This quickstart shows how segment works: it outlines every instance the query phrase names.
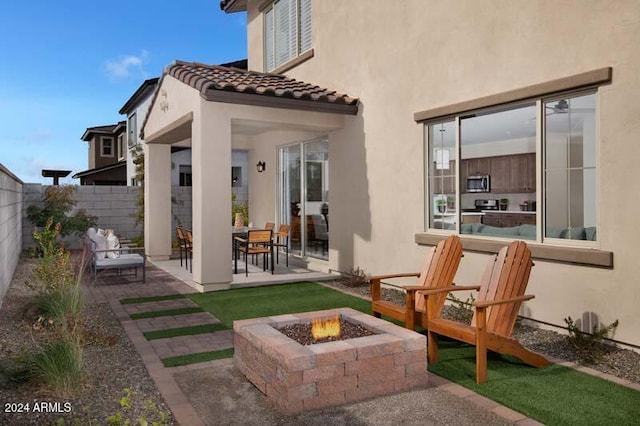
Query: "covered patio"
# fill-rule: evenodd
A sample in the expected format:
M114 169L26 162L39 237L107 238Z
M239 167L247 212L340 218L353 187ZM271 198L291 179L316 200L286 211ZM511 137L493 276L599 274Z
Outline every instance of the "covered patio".
M266 222L279 222L279 211L278 148L289 144L321 138L331 144L332 134L344 128L346 116L358 114L358 99L283 76L196 63L176 62L167 67L155 94L141 135L145 140L145 246L151 262L167 261L171 253L171 241L175 232L172 228L171 197L171 147L190 147L192 151L192 180L193 202L192 208L193 254L192 285L200 291L223 290L242 283L245 274L232 274L231 228L232 190L230 179L232 164L232 150L244 150L248 152L249 221L259 228ZM328 264L300 260L307 268L328 271ZM272 278L281 283L290 272L278 268ZM250 165L263 163L262 173ZM263 272L261 267L259 272L249 271L249 278ZM331 250L330 242L327 246L327 257ZM296 268L294 260L289 269Z

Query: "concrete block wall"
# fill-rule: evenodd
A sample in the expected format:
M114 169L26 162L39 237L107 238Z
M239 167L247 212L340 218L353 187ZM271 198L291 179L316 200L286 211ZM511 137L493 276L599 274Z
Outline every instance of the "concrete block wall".
M23 219L22 215L23 193L23 182L1 164L0 163L0 308L4 297L10 284L22 250L22 231Z
M136 199L141 187L123 186L97 186L77 186L74 195L76 205L71 214L80 209L84 209L88 215L97 216L97 226L104 229L113 229L120 238L133 238L141 235L143 231L142 225L136 225L135 215L137 210ZM42 206L46 186L39 184L24 184L24 201L22 235L24 248L30 248L35 246L32 236L33 224L26 218L26 209L31 205L37 205ZM186 228L191 228L191 188L173 186L172 191L172 196L176 202L172 204L172 212L174 219L174 228L177 223L176 216ZM81 239L72 235L64 239L73 248L80 247ZM172 239L174 231L172 230Z
M172 186L172 229L174 233L172 239L176 239L175 230L176 226L180 225L185 229L192 229L192 188L188 187Z

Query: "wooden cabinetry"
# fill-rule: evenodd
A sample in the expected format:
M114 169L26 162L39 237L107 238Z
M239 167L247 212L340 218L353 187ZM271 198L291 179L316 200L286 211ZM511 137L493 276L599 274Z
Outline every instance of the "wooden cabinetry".
M504 213L485 213L483 220L483 224L490 226L505 228L508 227L512 227L527 224L536 225L536 214Z
M522 154L510 156L509 163L509 168L510 192L517 193L531 193L536 191L536 179L535 154Z
M510 192L510 156L499 156L497 157L490 157L491 192L498 193L509 193Z
M492 193L536 193L536 162L535 153L477 158L461 160L460 171L461 192L466 193L466 180L468 176L479 175L490 175Z

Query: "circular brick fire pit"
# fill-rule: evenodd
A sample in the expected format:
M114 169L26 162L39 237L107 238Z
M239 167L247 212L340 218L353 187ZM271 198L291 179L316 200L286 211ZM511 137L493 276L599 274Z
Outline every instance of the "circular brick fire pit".
M426 356L426 337L388 322L349 308L341 308L332 310L320 311L243 320L234 322L234 364L281 412L292 413L328 407L427 385ZM375 335L304 346L287 337L276 329L287 325L312 322L312 319L329 317L336 314L343 320L358 324L372 331Z

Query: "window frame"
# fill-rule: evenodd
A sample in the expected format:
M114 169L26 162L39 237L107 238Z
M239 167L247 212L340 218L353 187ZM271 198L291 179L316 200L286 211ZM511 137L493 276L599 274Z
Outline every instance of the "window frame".
M138 114L134 113L128 116L127 123L127 144L129 149L133 148L138 144L137 127L137 115Z
M117 157L119 161L124 160L125 156L125 152L124 136L124 132L117 136Z
M265 72L279 73L287 70L313 57L313 23L311 1L308 2L309 38L310 39L309 46L303 48L304 30L303 26L302 5L306 0L273 0L260 9L262 15L263 29L262 33L263 39L263 67ZM275 6L280 3L282 4L287 3L287 7L291 7L290 2L295 2L295 25L288 24L290 30L295 26L295 53L282 62L278 63L278 58L277 19ZM268 27L267 23L270 18L272 22L271 29L271 37L267 37ZM268 54L268 41L270 40L272 44L271 49L271 55ZM291 38L291 33L289 30L286 37Z
M114 139L112 136L101 136L100 139L100 156L103 157L112 158L115 156L114 149L115 148ZM106 141L110 141L110 152L109 154L105 154L105 143Z
M546 183L544 174L545 140L546 115L543 109L546 102L571 97L577 97L591 94L595 95L595 149L596 197L596 230L600 231L600 206L598 202L599 196L600 169L599 104L600 95L599 90L600 85L595 84L586 87L570 90L566 90L544 95L463 111L422 121L423 129L423 160L424 233L436 236L456 235L474 240L491 242L498 241L512 241L517 238L507 236L501 237L461 233L461 203L460 180L461 146L460 131L461 119L472 114L485 115L518 108L524 105L535 103L536 109L536 134L535 138L536 156L536 190L535 195L537 208L536 215L536 236L534 240L527 240L527 243L544 246L556 246L591 249L600 247L600 237L596 237L596 241L544 237L546 211L547 205L543 202L546 189ZM455 122L455 150L456 154L455 173L455 196L457 208L457 216L454 229L430 228L430 222L434 210L431 199L429 169L433 154L429 138L429 126L436 125L450 122ZM416 242L421 239L416 235Z

